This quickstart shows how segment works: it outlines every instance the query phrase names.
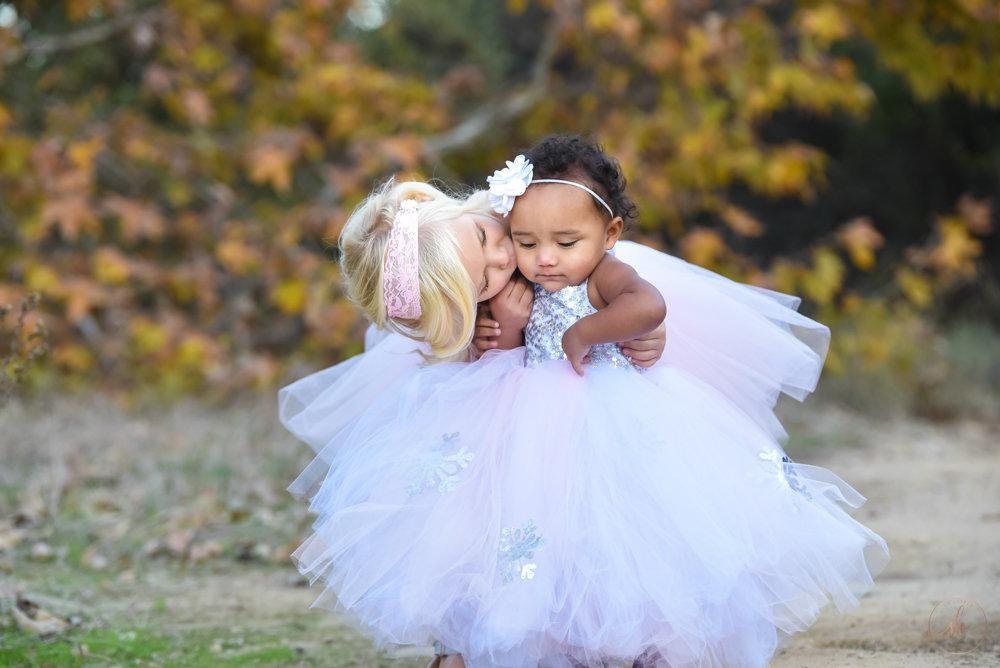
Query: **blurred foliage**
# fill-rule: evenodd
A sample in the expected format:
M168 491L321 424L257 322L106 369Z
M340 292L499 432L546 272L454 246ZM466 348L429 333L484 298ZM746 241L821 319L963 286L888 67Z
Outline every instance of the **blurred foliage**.
M273 387L294 360L333 361L359 351L363 322L341 293L332 243L350 211L373 185L391 174L475 184L518 149L555 130L593 134L622 162L642 214L638 238L732 277L805 297L804 309L835 328L829 371L888 368L910 379L922 377L937 335L930 322L961 312L1000 314L994 204L1000 190L1000 4L993 0L681 2L677 0L461 0L304 0L28 0L0 5L0 303L12 304L34 289L43 296L35 314L51 330L51 363L28 374L36 382L105 387L127 398L143 387L168 395L198 391L221 399L243 388Z
M0 303L0 408L14 395L28 370L49 352L46 329L43 321L34 318L29 326L29 319L38 306L40 295L36 292L32 292L21 298L19 312L15 320L11 322L8 318L13 310L10 305Z

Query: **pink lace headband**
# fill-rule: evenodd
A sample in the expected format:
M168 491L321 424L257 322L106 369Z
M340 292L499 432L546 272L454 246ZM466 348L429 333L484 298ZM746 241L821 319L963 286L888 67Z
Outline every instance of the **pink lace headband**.
M383 283L383 294L388 316L411 319L419 318L421 314L419 287L417 243L418 219L418 202L414 199L406 199L400 203L389 233L384 262Z

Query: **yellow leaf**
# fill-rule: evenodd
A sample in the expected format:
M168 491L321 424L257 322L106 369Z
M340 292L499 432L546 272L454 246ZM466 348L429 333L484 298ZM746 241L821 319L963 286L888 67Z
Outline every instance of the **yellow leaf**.
M518 15L524 12L527 6L527 0L507 0L507 10L509 14L514 15Z
M161 352L168 343L169 337L167 330L160 325L145 318L133 320L130 324L130 336L132 344L138 354L143 355Z
M939 237L938 242L931 251L929 256L931 264L947 275L971 275L975 273L975 265L974 260L980 255L982 248L981 242L971 236L963 220L957 217L945 217L938 220L937 229Z
M839 240L848 252L853 263L859 268L866 271L870 270L875 264L875 250L881 248L884 243L884 237L876 230L868 217L861 216L853 219L840 228L837 234Z
M0 173L20 179L28 166L33 144L29 138L18 135L3 136L3 141L0 141Z
M39 264L33 263L28 265L25 271L25 284L28 289L55 295L61 292L61 285L60 280L57 274L52 268Z
M95 359L93 353L83 345L75 342L69 342L55 347L52 354L54 363L62 368L74 373L79 373L86 372L94 366Z
M619 12L614 2L606 1L593 3L586 11L585 18L587 26L591 29L597 32L609 32L615 29L619 20Z
M95 137L88 140L71 144L68 150L68 154L73 165L78 169L86 171L90 171L93 167L93 159L103 146L103 140L99 137Z
M822 162L821 158L814 149L799 145L791 145L777 150L767 160L765 169L766 189L772 195L806 195L811 192L810 179L818 170Z
M773 263L769 273L770 277L770 282L775 290L789 294L797 294L799 291L799 283L806 272L805 268L798 264L793 263L787 260L780 258Z
M201 369L205 367L210 345L205 336L197 333L186 335L178 347L174 360L177 365L186 369Z
M840 290L845 272L844 263L834 251L828 248L818 248L813 253L813 268L805 274L802 282L803 292L819 304L829 304Z
M10 124L12 120L12 116L5 106L0 102L0 133L4 132Z
M820 43L827 44L837 40L843 39L850 34L850 24L833 3L824 3L815 8L803 10L799 16L799 23L806 32L815 36Z
M105 246L97 250L93 257L92 264L94 277L99 281L109 285L119 285L126 282L130 273L127 260L118 250L112 247Z
M897 284L905 297L918 307L923 308L929 305L933 297L933 291L932 286L929 280L910 269L905 267L899 267L895 273L895 279Z
M302 313L306 305L307 286L304 280L297 278L290 278L281 282L274 287L271 292L271 301L283 312L290 315Z

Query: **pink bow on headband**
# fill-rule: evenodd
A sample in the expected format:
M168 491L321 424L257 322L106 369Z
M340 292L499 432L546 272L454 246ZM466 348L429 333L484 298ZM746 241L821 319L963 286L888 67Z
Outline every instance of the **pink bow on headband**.
M383 279L383 294L388 316L412 319L420 318L421 312L419 288L417 242L418 220L418 202L413 199L407 199L400 203L389 234L385 256Z

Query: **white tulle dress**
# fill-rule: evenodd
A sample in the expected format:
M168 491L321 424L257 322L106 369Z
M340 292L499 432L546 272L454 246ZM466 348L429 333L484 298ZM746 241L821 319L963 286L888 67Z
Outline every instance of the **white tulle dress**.
M795 298L737 283L646 247L620 241L615 253L661 290L668 306L666 352L658 364L645 372L632 367L613 344L594 348L584 377L576 376L559 347L564 329L592 310L584 284L549 293L539 288L522 349L489 352L476 363L424 365L414 343L396 335L373 336L365 353L284 387L278 392L282 424L316 450L317 457L289 489L310 499L315 531L292 556L301 571L326 585L316 604L342 612L380 645L441 643L462 653L469 666L599 665L646 655L657 666L765 666L783 639L810 626L830 599L841 610L855 606L890 558L886 541L847 514L865 498L827 469L791 462L780 446L786 436L772 410L781 391L800 399L815 388L830 335L825 327L797 313Z

